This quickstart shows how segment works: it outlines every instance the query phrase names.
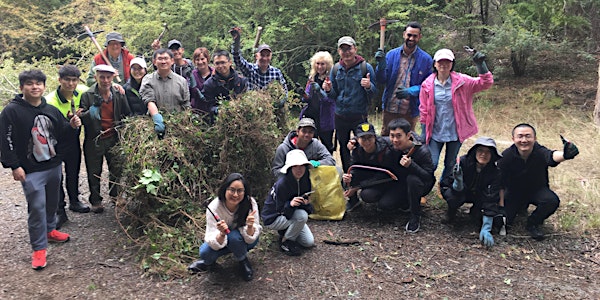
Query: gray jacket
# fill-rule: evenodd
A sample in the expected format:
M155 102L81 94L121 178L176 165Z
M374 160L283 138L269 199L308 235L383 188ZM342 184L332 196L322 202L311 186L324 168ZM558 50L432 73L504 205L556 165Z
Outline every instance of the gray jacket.
M280 173L280 169L285 165L286 154L290 151L298 148L292 143L291 139L297 136L297 131L291 131L277 149L275 155L272 165L272 172L275 178L278 179L286 174ZM319 161L321 165L328 165L335 166L336 162L325 146L317 139L313 138L306 148L302 149L306 155L308 160L312 160Z

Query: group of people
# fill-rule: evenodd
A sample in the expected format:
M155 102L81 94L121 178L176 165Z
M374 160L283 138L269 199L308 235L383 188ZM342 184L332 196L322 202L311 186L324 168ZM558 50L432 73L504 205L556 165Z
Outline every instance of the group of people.
M473 203L470 215L481 225L480 240L487 246L493 246L492 225L507 220L510 225L518 214L526 213L529 203L537 207L527 219L527 229L533 238L540 240L545 236L540 226L559 206L559 198L548 186L548 169L576 156L579 149L564 138L562 151L551 150L537 143L535 127L525 123L515 126L512 133L514 145L500 153L493 138L479 137L465 155L456 160L463 142L478 133L473 107L473 95L492 86L493 76L486 66L484 53L474 52L473 59L479 75L475 78L454 71L455 55L450 49L439 49L432 57L417 46L422 36L420 23L411 22L404 28L402 45L387 52L379 48L374 56L376 69L357 53L357 42L350 36L341 37L336 44L340 61L335 64L330 53L320 50L310 60L311 69L306 87L298 90L307 104L302 111L296 129L290 132L276 150L272 168L274 184L260 210L243 175L233 172L223 180L216 197L207 207L207 227L199 259L188 267L193 272L211 270L220 256L231 253L239 263L244 280L253 279L253 270L247 255L258 242L263 227L277 231L279 248L287 255L296 256L315 245L314 237L306 222L313 209L310 198L313 188L309 175L310 169L337 165L331 153L339 149L341 161L341 184L345 186L346 212L355 211L363 202L374 203L381 213L392 214L402 211L411 214L404 230L413 234L420 230L421 199L432 190L436 182L434 174L444 144L446 148L443 173L438 181L441 194L448 204L444 222L453 222L459 207L465 203ZM107 160L109 171L109 195L114 202L119 193L120 158L110 150L118 140L118 128L125 117L149 114L160 139L166 130L161 113L195 109L211 123L218 112L218 104L246 91L266 88L272 81L279 81L287 91L282 71L270 65L273 50L266 43L256 48L255 63L246 62L240 51L240 30L234 27L230 32L232 36L232 51L218 50L211 55L206 48L194 49L192 61L185 58L181 41L171 40L164 49L157 40L152 44L154 73L150 74L145 60L128 53L121 33L108 33L104 53L94 57L87 82L90 88L78 84L82 73L74 66L64 65L59 71L59 87L44 97L46 77L40 70L23 71L19 76L20 93L0 113L1 161L3 166L12 169L14 179L21 182L29 207L28 229L33 250L32 267L37 270L45 268L47 242L68 242L69 235L57 230L68 219L65 211L67 195L71 212L103 212L100 181L103 159ZM369 103L377 92L377 83L385 87L382 98L383 124L379 136L367 118ZM80 126L85 125L83 150L90 190L89 207L80 200L78 177L81 162ZM421 136L415 132L418 121L421 125ZM62 177L61 162L66 166ZM278 103L284 106L285 97Z

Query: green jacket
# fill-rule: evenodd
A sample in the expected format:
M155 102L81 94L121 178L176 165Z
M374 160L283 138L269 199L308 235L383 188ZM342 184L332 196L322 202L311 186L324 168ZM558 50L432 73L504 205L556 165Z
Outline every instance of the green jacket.
M80 116L82 122L84 126L85 136L85 140L92 140L99 136L102 130L101 121L92 118L89 112L90 106L101 106L102 98L99 94L97 83L94 83L81 97L80 107L82 110ZM113 108L114 112L113 117L114 120L113 127L116 127L120 125L125 117L131 115L131 112L125 95L120 94L113 86L111 88Z

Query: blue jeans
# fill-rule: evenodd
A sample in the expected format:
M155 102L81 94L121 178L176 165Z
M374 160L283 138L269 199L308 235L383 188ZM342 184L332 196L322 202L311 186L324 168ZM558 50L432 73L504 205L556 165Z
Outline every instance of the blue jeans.
M450 175L454 166L456 162L456 158L462 145L462 143L458 141L446 142L440 142L430 139L428 146L431 154L434 170L436 170L439 162L440 154L445 143L446 149L444 163L444 168L439 182L441 182Z
M215 263L218 258L232 252L237 261L241 261L245 259L248 251L256 246L260 238L257 238L252 244L246 244L241 234L238 229L233 229L227 236L227 245L223 248L219 250L213 250L205 241L201 246L199 252L201 259L203 259L207 265L211 265Z

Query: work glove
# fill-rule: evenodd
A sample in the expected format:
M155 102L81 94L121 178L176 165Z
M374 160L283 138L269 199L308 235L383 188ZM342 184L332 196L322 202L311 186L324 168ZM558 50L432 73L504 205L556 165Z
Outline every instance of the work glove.
M486 55L481 52L476 52L473 56L473 61L475 62L478 73L479 74L485 74L489 72L485 61L486 57Z
M308 161L311 163L314 168L318 168L321 164L319 161L313 160Z
M453 186L452 186L454 190L459 192L463 190L464 188L464 183L463 172L459 162L457 162L454 167L453 170L453 175L454 179Z
M241 35L240 32L240 28L236 27L234 27L228 32L232 35L233 41L233 46L232 44L233 50L233 52L239 52L240 50L240 39Z
M561 135L560 136L561 140L563 144L563 156L565 160L569 160L572 159L579 154L579 151L576 145L571 142L567 140Z
M493 222L493 217L487 216L483 216L483 222L480 233L479 238L479 239L484 245L488 247L492 247L494 244L494 240L492 234L491 235L491 230Z
M376 52L375 53L375 59L377 62L379 70L380 69L385 69L386 67L386 58L384 50L382 48L378 48Z
M218 116L218 106L214 106L212 107L211 108L211 113L216 116L217 114Z
M154 128L157 133L158 136L161 140L163 136L164 137L166 127L165 129L165 126L164 121L162 115L159 113L158 113L152 116L152 118L155 126Z
M89 113L91 118L97 120L101 120L100 111L100 106L91 106L89 109Z
M321 87L317 82L312 82L310 85L310 87L311 91L318 92L320 91Z
M410 95L409 96L409 92L407 88L400 86L396 89L395 93L397 99L408 99Z

